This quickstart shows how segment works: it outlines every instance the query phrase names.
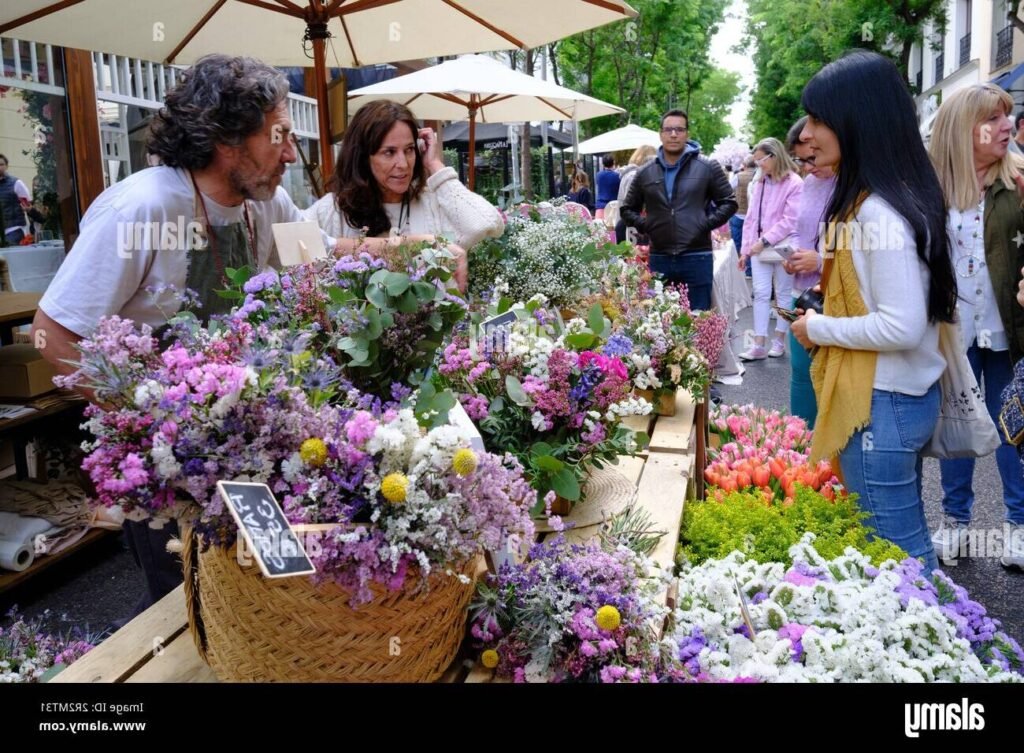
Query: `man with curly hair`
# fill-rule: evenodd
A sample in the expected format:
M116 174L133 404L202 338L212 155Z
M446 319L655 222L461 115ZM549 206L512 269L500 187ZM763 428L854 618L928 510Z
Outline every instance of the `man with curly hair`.
M280 184L287 165L296 161L286 98L290 90L284 74L252 58L208 55L186 70L152 122L146 150L161 163L138 172L104 191L85 213L77 241L42 299L33 326L43 356L62 374L75 370L67 361L77 361L76 342L92 334L101 318L112 314L160 329L179 308L186 289L200 305L197 314L202 320L228 311L233 303L215 293L229 286L224 270L246 266L255 271L279 264L271 227L273 223L303 221L300 213ZM171 524L158 531L143 523L125 522L126 537L147 578L147 593L136 609L140 612L181 583L181 567L166 551L165 544L177 527ZM335 243L324 235L328 248Z

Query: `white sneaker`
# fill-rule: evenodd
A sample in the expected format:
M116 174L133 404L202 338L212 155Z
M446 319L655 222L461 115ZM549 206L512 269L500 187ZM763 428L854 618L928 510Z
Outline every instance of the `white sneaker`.
M768 354L764 346L753 345L747 350L739 354L740 360L748 361L763 360L767 358Z
M954 565L959 557L967 556L969 539L968 526L948 516L944 516L943 520L939 528L932 536L932 542L939 560L948 565Z
M784 341L779 339L773 339L771 347L767 355L772 358L780 357L784 355L785 351Z
M1004 553L1000 559L1000 562L1004 567L1024 570L1024 524L1012 524L1006 523L1004 530L1008 535L1004 536Z

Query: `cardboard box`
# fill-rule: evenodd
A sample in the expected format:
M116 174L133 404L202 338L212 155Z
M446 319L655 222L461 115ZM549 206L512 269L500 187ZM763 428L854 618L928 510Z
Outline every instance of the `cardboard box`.
M52 381L57 372L42 356L37 349L27 344L14 344L0 348L0 398L29 399L56 389Z

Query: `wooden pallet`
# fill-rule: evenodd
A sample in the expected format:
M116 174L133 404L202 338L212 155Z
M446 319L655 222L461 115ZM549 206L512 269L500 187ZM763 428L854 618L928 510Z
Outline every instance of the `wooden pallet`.
M179 587L55 678L52 682L216 682L215 676L199 656L187 625L183 588ZM660 443L643 456L620 458L616 469L636 485L638 505L649 512L658 528L667 532L652 555L660 566L672 566L685 501L692 492L696 466L695 455L694 404L683 392L675 417L658 417L654 424L654 433ZM493 682L493 672L480 666L465 645L439 682ZM567 531L567 539L581 542L598 534L600 525ZM671 601L673 595L666 592L664 598Z

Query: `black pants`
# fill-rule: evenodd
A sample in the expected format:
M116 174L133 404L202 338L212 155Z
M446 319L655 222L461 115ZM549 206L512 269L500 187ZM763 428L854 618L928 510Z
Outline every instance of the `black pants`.
M123 528L125 540L136 562L143 571L146 589L141 599L135 606L133 616L140 614L158 601L183 582L182 565L179 555L168 552L166 548L171 538L180 535L177 521L170 521L160 529L151 528L148 521L125 521Z

